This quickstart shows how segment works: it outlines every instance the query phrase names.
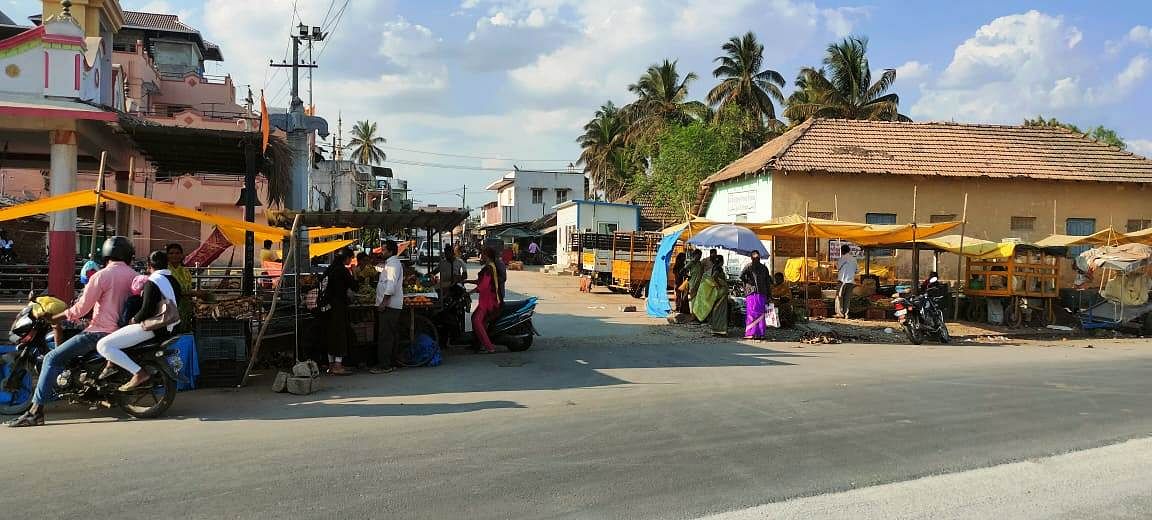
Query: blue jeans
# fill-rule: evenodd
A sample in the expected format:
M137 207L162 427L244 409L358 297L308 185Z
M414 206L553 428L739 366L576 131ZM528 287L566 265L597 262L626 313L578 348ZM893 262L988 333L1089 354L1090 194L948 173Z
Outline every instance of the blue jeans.
M82 332L47 353L44 358L39 377L33 396L33 403L37 405L43 405L56 399L55 388L55 380L69 362L78 357L95 351L98 340L109 334L101 332Z

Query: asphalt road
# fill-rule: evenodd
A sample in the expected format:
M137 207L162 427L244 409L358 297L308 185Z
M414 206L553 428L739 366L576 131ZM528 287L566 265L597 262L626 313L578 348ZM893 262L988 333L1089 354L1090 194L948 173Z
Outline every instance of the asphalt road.
M614 312L628 298L569 294L564 281L513 272L512 287L530 287L542 297L540 322L553 330L527 353L450 356L442 367L334 379L317 395L297 397L269 393L263 383L243 390L204 390L180 395L169 419L131 422L113 414L57 406L44 428L1 431L9 492L0 506L11 517L206 518L694 518L803 497L836 496L846 491L993 466L1142 438L1152 433L1152 345L1144 340L941 346L748 344L717 340ZM1152 515L1152 499L1126 503L1144 516Z

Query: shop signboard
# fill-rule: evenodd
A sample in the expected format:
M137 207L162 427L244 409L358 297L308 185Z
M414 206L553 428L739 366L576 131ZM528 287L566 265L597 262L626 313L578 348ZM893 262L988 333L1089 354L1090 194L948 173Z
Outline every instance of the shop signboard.
M830 261L838 261L841 255L842 245L849 245L852 254L858 257L863 257L863 250L859 245L845 240L835 239L830 239L829 242L828 256Z
M730 192L728 195L728 209L729 215L739 215L752 213L756 206L757 191L753 190L746 190Z

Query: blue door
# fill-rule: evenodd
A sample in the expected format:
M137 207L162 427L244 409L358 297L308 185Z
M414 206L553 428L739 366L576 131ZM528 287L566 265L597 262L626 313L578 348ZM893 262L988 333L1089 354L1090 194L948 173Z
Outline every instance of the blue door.
M1096 232L1096 220L1089 218L1069 218L1066 222L1066 234L1073 236L1086 236L1091 235ZM1069 255L1074 258L1083 252L1091 248L1090 246L1074 246L1069 248Z

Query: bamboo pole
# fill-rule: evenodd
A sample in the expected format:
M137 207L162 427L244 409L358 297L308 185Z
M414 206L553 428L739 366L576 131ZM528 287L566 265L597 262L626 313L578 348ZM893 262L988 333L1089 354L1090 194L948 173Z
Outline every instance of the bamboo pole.
M809 253L808 249L809 237L809 219L808 215L809 211L809 203L807 200L805 203L804 223L804 236L803 240L804 256L801 270L804 280L804 298L806 313L809 308L808 306L809 292L809 280L810 276L809 271L808 257Z
M97 217L100 211L101 197L101 193L103 189L103 182L107 156L107 151L102 151L99 165L97 182L95 191L97 196L93 209L92 219L90 247L89 255L95 255L97 250L96 235L97 237L97 228L99 220Z
M285 257L280 279L280 284L276 286L270 307L251 349L251 358L238 387L245 386L259 354L261 344L266 333L269 324L276 310L284 281L290 270L289 264L292 272L298 271L296 259L296 252L297 240L290 240L288 252ZM290 236L295 236L299 228L300 215L299 211L293 219L292 230ZM299 287L299 276L297 272L293 283ZM297 345L296 350L298 354L299 334L294 339ZM300 305L299 298L294 305Z
M1053 201L1052 226L1052 234L1054 235L1058 234L1057 219L1057 202L1055 198Z
M957 262L957 273L958 285L956 293L958 297L966 288L967 276L963 269L964 256L963 251L966 227L968 199L968 194L965 193L964 198L959 246L959 252ZM954 315L953 320L958 322L959 304L959 300L956 298L953 305Z
M918 185L914 185L912 212L912 220L911 224L912 228L912 294L918 294L919 277L919 265L920 257L917 239L917 221Z

